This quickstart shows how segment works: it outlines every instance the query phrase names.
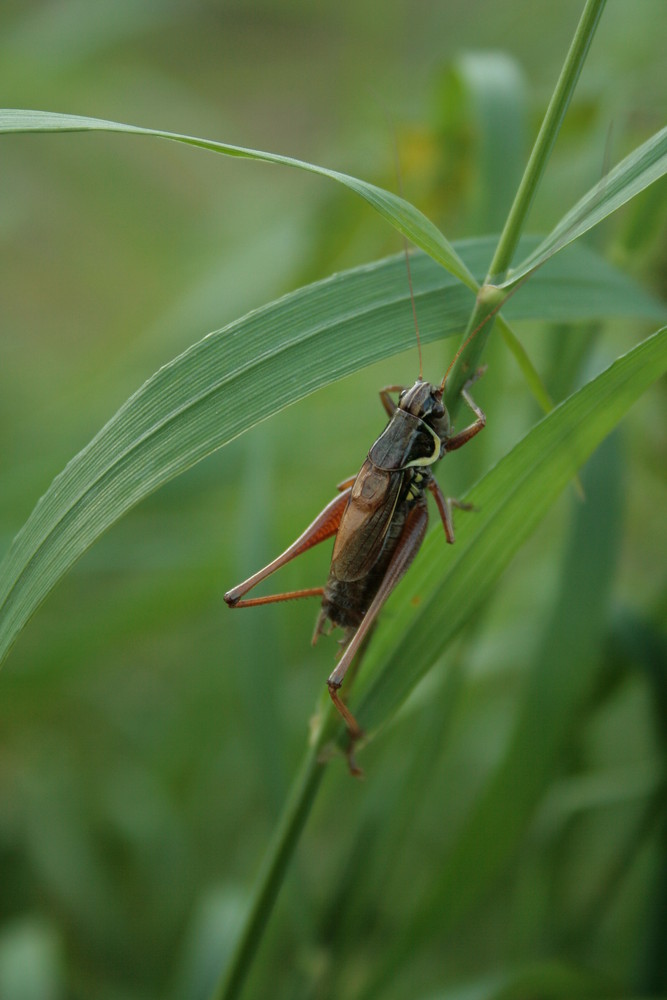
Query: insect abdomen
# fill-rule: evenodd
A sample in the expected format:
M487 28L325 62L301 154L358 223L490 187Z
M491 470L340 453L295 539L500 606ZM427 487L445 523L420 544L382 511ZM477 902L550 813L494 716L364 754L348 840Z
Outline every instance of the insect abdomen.
M423 496L427 476L417 471L406 479L385 536L382 548L376 561L362 577L352 580L342 580L337 577L333 565L326 584L322 601L322 608L315 632L319 633L327 620L334 626L339 626L345 629L356 629L363 619L384 578L403 530L408 513L417 502L425 503Z

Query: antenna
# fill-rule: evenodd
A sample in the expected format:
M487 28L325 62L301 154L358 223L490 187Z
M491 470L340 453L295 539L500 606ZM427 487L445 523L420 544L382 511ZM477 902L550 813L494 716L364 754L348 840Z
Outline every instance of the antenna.
M403 236L405 260L413 315L419 360L419 380L423 381L423 370L422 357L421 340L418 326L416 306L413 287L410 264L408 243L407 238Z
M423 381L423 366L421 341L418 324L416 306L410 264L409 245L407 237L402 233L403 244L413 317L416 337L419 361L419 380ZM393 121L389 119L392 134L396 176L399 196L403 199L403 193L402 176L400 166L400 158L396 130Z

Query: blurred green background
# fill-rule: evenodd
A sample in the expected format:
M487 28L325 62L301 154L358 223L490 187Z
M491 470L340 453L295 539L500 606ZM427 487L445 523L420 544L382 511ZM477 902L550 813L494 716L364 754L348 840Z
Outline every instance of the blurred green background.
M28 626L0 675L0 999L208 997L304 747L308 722L333 661L335 642L309 643L317 605L306 602L230 616L222 601L223 592L282 549L330 498L336 483L354 473L384 423L377 388L416 377L416 351L351 377L280 413L144 502L82 559ZM614 518L598 616L587 654L589 669L530 809L522 799L522 763L507 772L511 735L525 679L543 652L559 594L577 587L562 558L585 515L571 490L505 575L497 596L388 730L363 753L366 782L350 781L343 763L331 767L248 986L247 996L348 998L380 979L394 940L413 941L411 953L373 995L464 998L658 995L667 990L659 936L664 905L664 672L664 396L654 389L600 455L601 509ZM0 77L5 106L71 112L199 135L312 160L396 190L392 129L397 135L405 194L453 239L499 230L580 13L580 0L536 5L519 1L336 3L8 2L0 10ZM400 249L398 236L350 194L316 178L137 137L92 135L3 137L0 197L0 536L3 552L55 475L153 370L209 331L301 284ZM614 163L664 123L664 0L609 3L528 228L543 232ZM529 393L500 345L492 344L479 398L490 419L484 435L441 470L448 494L462 491L536 419ZM460 906L446 891L430 910L422 906L484 789L504 767L509 791L498 803L498 825L518 823L504 858ZM519 333L557 399L570 390L562 372L603 364L650 332L644 323L620 320L568 329L523 323ZM666 292L664 183L595 231L590 242L657 296ZM281 589L317 585L325 577L328 552L313 552L281 573ZM440 378L452 350L437 345L427 350L425 377Z

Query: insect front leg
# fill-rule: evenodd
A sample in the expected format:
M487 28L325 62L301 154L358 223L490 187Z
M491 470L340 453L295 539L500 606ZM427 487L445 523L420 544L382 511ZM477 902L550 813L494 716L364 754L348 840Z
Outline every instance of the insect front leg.
M486 423L486 416L479 406L473 400L469 392L470 387L484 374L485 368L482 367L468 380L461 391L461 395L468 406L476 415L476 420L466 428L449 438L444 445L443 451L447 452L455 450L463 446L484 428Z
M403 391L404 386L398 385L391 385L383 388L379 393L382 404L389 417L391 417L397 408L397 405L392 398L390 394L395 392L399 393Z
M340 494L331 501L295 542L273 561L224 595L224 599L230 608L238 608L255 606L303 597L322 596L324 588L320 587L243 600L243 596L278 569L304 552L335 534L338 530L342 516L348 501L352 486L347 486Z

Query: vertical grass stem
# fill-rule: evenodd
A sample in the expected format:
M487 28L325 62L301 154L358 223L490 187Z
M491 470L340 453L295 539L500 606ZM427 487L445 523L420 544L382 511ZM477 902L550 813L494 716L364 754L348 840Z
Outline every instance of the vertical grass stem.
M327 698L327 704L322 713L317 733L308 750L299 773L292 786L291 792L257 878L246 916L230 960L211 996L211 1000L236 1000L241 993L291 859L298 843L320 785L326 766L322 759L322 748L341 725Z
M496 303L490 286L504 280L524 228L527 216L542 177L568 107L605 5L606 0L587 0L584 9L521 181L494 254L484 286L480 291L463 340L464 343L494 310ZM465 347L452 368L445 392L445 401L451 415L455 416L461 402L460 392L469 375L477 368L494 321L490 320Z

